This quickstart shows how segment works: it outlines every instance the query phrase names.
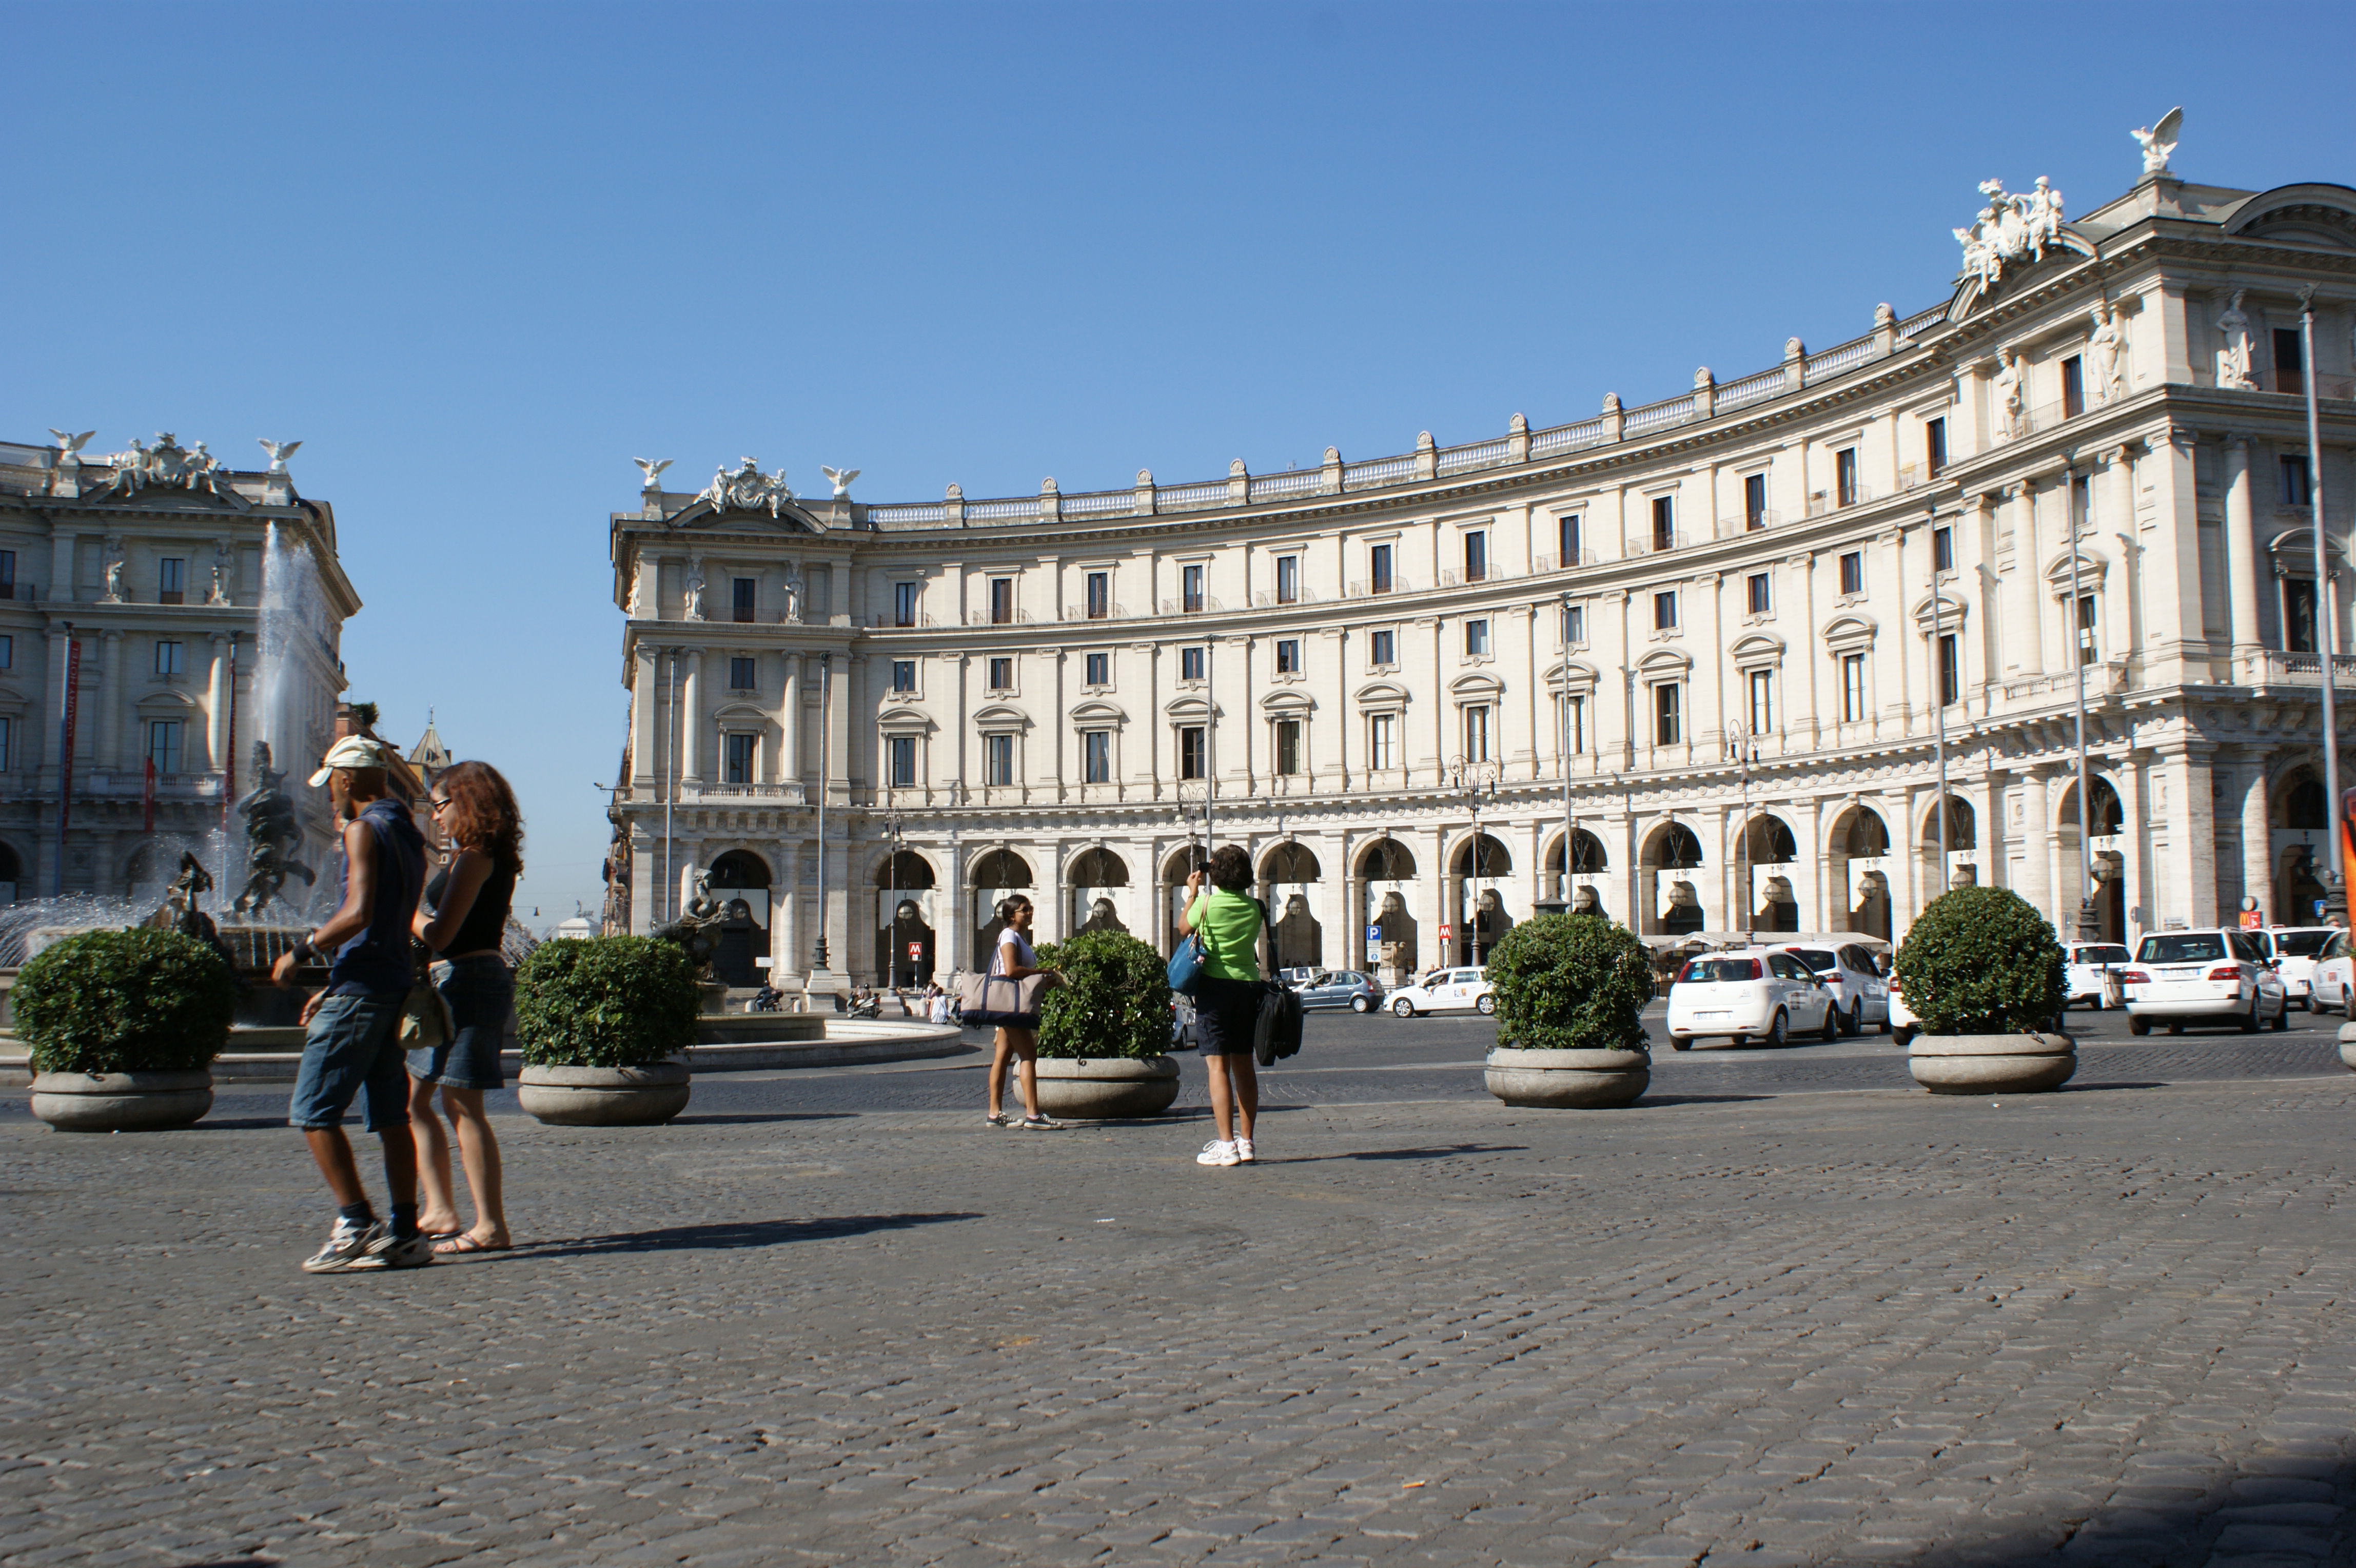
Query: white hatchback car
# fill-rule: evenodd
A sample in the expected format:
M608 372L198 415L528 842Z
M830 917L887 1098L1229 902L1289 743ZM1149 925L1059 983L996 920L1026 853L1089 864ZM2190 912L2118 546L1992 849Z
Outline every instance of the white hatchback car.
M2189 1023L2237 1023L2244 1032L2254 1033L2270 1019L2278 1031L2288 1027L2288 996L2271 961L2263 956L2254 932L2228 929L2152 933L2143 938L2131 966L2120 973L2128 1010L2130 1034L2147 1036L2156 1021L2176 1035Z
M1408 1018L1439 1011L1471 1010L1485 1015L1494 1013L1493 990L1484 967L1439 969L1427 972L1419 980L1391 993L1388 1004L1395 1016Z
M1886 1034L1890 1027L1888 985L1871 954L1859 944L1844 944L1837 947L1776 945L1777 950L1788 952L1815 972L1831 993L1841 1034L1855 1036L1868 1025L1876 1025Z
M2314 1010L2336 1010L2349 1016L2352 993L2356 993L2356 961L2351 961L2351 948L2350 933L2338 931L2316 961L2310 1007Z
M1670 987L1666 1020L1673 1050L1687 1050L1695 1037L1730 1036L1737 1042L1783 1046L1792 1034L1813 1033L1827 1042L1837 1038L1842 1021L1831 988L1793 952L1780 949L1750 948L1702 954L1685 962Z
M2337 929L2327 926L2288 927L2276 926L2251 934L2257 938L2261 953L2276 961L2278 974L2291 1001L2303 1006L2311 1006L2317 965L2326 947L2337 933Z
M2065 1007L2084 1002L2099 1012L2109 1004L2104 983L2104 973L2114 969L2122 969L2131 961L2127 948L2117 944L2064 943L2064 958L2066 983Z

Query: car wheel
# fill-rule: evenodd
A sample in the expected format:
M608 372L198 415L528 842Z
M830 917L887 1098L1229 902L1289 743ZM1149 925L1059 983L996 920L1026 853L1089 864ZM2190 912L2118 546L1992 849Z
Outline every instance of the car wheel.
M1899 1026L1893 1031L1894 1044L1902 1048L1908 1047L1919 1032L1915 1026Z
M1818 1037L1822 1043L1833 1043L1841 1037L1844 1019L1837 1006L1828 1000L1826 1007L1824 1020Z
M1403 997L1394 1000L1391 1005L1392 1011L1396 1016L1403 1019L1415 1017L1416 1014L1413 1004L1408 999Z
M2149 1034L2151 1026L2147 1018L2131 1015L2128 1026L2130 1034L2136 1036L2145 1036Z
M1773 1015L1766 1033L1758 1037L1758 1043L1772 1048L1780 1048L1787 1045L1788 1030L1788 1021L1784 1012L1780 1009Z
M2185 1026L2181 1021L2170 1021L2166 1027L2166 1031L2169 1035L2180 1036L2184 1033Z
M2256 1034L2263 1027L2262 1008L2262 995L2254 995L2250 1008L2246 1016L2240 1020L2241 1030L2245 1034Z
M1691 1048L1691 1038L1672 1036L1671 1045L1673 1051L1685 1052Z
M1880 1022L1879 1026L1879 1034L1886 1036L1892 1033L1892 1025L1885 1013L1885 1016Z
M1841 1020L1841 1032L1851 1038L1861 1035L1863 1026L1861 1001L1852 1004L1852 1008Z
M2286 1032L2290 1026L2289 1014L2290 1010L2288 999L2287 997L2275 1017L2274 1026L2276 1032Z
M1484 993L1477 998L1475 1004L1476 1011L1483 1015L1492 1015L1496 1011L1493 994Z
M1352 1010L1355 1013L1363 1015L1370 1011L1373 1005L1371 1000L1364 994L1353 997L1351 1004Z

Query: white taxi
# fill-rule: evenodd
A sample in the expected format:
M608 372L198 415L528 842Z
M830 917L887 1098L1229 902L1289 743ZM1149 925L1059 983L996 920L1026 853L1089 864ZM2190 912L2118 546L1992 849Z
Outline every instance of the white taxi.
M1670 987L1666 1020L1673 1050L1687 1050L1695 1037L1730 1036L1738 1045L1754 1042L1780 1047L1792 1034L1813 1033L1827 1042L1837 1039L1842 1020L1832 992L1801 958L1782 949L1747 948L1697 955L1682 965Z
M2288 997L2271 961L2264 956L2254 933L2231 928L2155 933L2144 936L2130 966L2120 972L2133 1036L2148 1035L2155 1021L2163 1024L2169 1034L2180 1034L2187 1022L2238 1024L2244 1032L2254 1033L2269 1020L2278 1031L2288 1027Z
M1440 1011L1472 1010L1484 1015L1494 1013L1494 999L1484 966L1465 968L1440 969L1426 972L1419 980L1391 993L1388 1005L1396 1017L1408 1018Z
M2345 1016L2350 1015L2351 993L2356 993L2356 962L2351 962L2351 945L2349 932L2337 932L2316 961L2310 1007L2315 1010L2335 1009Z
M2325 948L2338 933L2335 928L2325 926L2288 927L2276 926L2251 934L2258 938L2261 953L2276 961L2277 972L2291 1001L2311 1008L2317 966Z
M1889 986L1872 955L1862 945L1850 943L1829 948L1808 945L1776 945L1813 970L1831 993L1841 1033L1855 1036L1869 1024L1878 1025L1883 1033L1890 1032Z
M2129 950L2123 945L2109 943L2064 943L2065 992L2064 1007L2084 1002L2099 1012L2109 1005L2104 982L2106 972L2123 968L2130 962Z

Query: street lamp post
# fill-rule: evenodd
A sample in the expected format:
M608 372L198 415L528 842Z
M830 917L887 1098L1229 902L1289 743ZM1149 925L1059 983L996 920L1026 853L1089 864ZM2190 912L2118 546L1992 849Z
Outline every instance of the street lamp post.
M1468 856L1471 917L1463 920L1467 929L1463 939L1472 954L1472 962L1477 965L1484 960L1479 938L1479 904L1483 841L1479 822L1483 793L1493 804L1497 798L1496 780L1500 770L1495 761L1470 760L1459 756L1452 763L1452 790L1470 807L1472 832Z
M1736 851L1741 891L1746 946L1755 942L1755 930L1751 929L1755 905L1755 858L1751 847L1751 819L1749 803L1750 771L1758 756L1747 724L1739 724L1733 727L1732 747L1740 772L1741 808Z
M2317 640L2320 650L2322 742L2327 813L2331 831L2331 849L2325 870L2325 921L2344 928L2349 919L2341 847L2348 831L2339 777L2335 696L2337 641L2332 572L2325 552L2324 503L2324 467L2320 451L2313 306L2314 285L2300 289L2301 324L2307 400L2311 540L2316 569L2316 614L2323 630Z
M678 658L681 649L673 648L663 650L669 658L669 692L664 735L665 757L662 772L665 799L663 843L664 891L661 918L666 921L676 918L675 886L672 875L673 817L680 782L672 773L679 748L673 736L680 722L678 711Z
M1952 890L1949 854L1949 804L1944 737L1944 709L1947 704L1946 686L1948 669L1944 655L1944 600L1940 586L1936 515L1931 514L1927 539L1933 623L1929 661L1934 719L1934 749L1937 797L1935 834L1942 894Z
M2071 646L2074 680L2074 736L2078 780L2079 846L2081 867L2081 897L2076 922L2075 940L2083 943L2102 940L2091 868L2091 843L2094 822L2090 772L2085 739L2085 675L2088 629L2079 624L2081 607L2079 575L2079 549L2082 523L2078 507L2078 480L2073 461L2065 470L2065 510L2069 531L2068 553L2070 600L2066 621L2072 630ZM2087 508L2092 508L2092 482L2087 489Z
M1565 866L1558 892L1565 914L1569 912L1571 900L1571 879L1575 867L1576 832L1572 800L1571 768L1572 753L1569 733L1569 614L1573 607L1573 596L1566 592L1560 597L1563 640L1562 682L1558 696L1558 747L1561 757L1565 835L1564 854Z
M896 872L901 847L903 821L887 789L887 806L884 823L888 844L886 940L887 951L887 987L896 993L898 990L897 972L900 952L899 929L897 922Z
M819 679L820 738L816 823L817 884L816 930L813 972L826 972L830 966L827 935L825 806L829 784L829 741L830 737L830 653L821 653Z

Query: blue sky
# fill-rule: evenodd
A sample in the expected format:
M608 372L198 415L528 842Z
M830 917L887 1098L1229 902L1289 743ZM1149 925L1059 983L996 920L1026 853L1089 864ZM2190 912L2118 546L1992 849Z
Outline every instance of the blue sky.
M11 323L0 353L0 438L96 427L100 449L166 428L259 466L253 437L302 438L297 485L336 504L346 565L368 604L344 639L353 696L380 703L388 736L412 740L433 707L446 740L508 770L525 800L530 866L519 913L593 906L625 705L605 550L607 512L636 504L635 456L674 458L687 489L745 453L822 494L819 464L862 468L862 499L936 499L952 479L970 497L1125 486L1141 466L1166 483L1313 462L1329 443L1354 458L1498 435L1516 410L1538 427L1680 392L1705 362L1725 379L1774 362L1789 335L1826 347L1944 296L1981 178L2051 177L2078 214L2127 188L2140 166L2127 130L2185 105L2179 174L2227 186L2356 178L2345 100L2356 7L2312 5L0 5L12 63L0 128L14 170L0 267Z

